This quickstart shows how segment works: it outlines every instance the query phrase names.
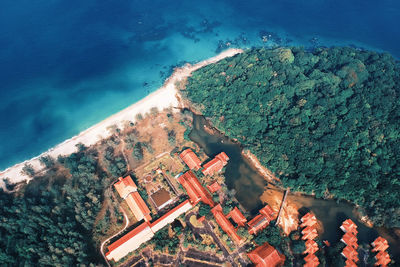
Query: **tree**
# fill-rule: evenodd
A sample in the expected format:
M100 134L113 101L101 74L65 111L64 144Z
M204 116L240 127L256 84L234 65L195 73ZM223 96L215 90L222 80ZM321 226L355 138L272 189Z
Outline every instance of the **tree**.
M24 164L24 165L22 169L21 174L26 175L32 177L35 175L35 171L32 164L28 163Z
M199 214L200 216L204 216L210 213L211 211L211 207L208 205L201 202L199 206Z

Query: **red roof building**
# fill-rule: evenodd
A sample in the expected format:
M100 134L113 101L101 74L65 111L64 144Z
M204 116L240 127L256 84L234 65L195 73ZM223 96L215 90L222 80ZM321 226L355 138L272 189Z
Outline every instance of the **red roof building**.
M358 253L354 248L350 246L346 246L343 250L341 254L347 259L352 261L356 263L357 261L358 263Z
M352 260L347 259L345 263L345 267L357 267L357 263L356 265Z
M386 267L391 261L389 254L385 251L380 251L375 257L376 261L374 265L377 266L379 266Z
M309 239L305 242L305 247L306 247L305 251L302 253L305 254L310 253L308 254L313 254L319 250L318 244L313 240Z
M126 176L125 178L120 177L118 182L113 185L121 197L126 201L129 207L136 218L139 221L143 219L146 221L151 221L151 213L149 209L144 201L137 191L137 187L130 176Z
M115 183L114 186L121 198L124 199L132 192L137 191L137 187L135 183L133 181L131 177L129 175L124 178L120 177L118 182Z
M304 267L314 267L318 266L320 262L319 261L318 257L316 255L312 254L308 254L304 259L306 263L305 262Z
M313 214L309 212L308 213L304 215L301 219L302 224L299 226L303 228L309 226L315 226L313 225L317 224L317 220L314 214Z
M236 206L235 208L230 211L227 216L228 218L232 218L235 223L239 226L244 226L247 221L247 220L242 213Z
M260 209L259 213L263 215L270 221L274 220L275 218L276 220L277 214L273 209L272 211L272 208L268 205L266 205L266 206L261 209Z
M349 232L346 232L343 236L341 240L344 243L349 246L351 246L355 248L356 250L358 247L357 241L358 243L358 241L356 236Z
M316 228L312 226L310 227L311 226L304 228L302 231L302 236L303 234L302 239L305 240L311 240L315 239L318 235Z
M229 159L225 152L222 152L215 157L215 158L203 165L204 169L202 171L203 174L206 175L210 175L210 176L222 170L222 169L227 163Z
M199 181L195 175L192 171L188 171L179 177L178 180L186 190L189 197L193 205L197 204L200 200L206 204L210 205L212 207L215 205L209 192L201 185Z
M201 162L199 158L197 156L189 147L188 149L184 150L179 156L187 165L190 169L192 169L199 170L201 167Z
M357 230L357 225L350 219L348 219L343 222L341 227L340 227L342 231L347 232L354 233L352 234L357 235L358 231Z
M374 242L372 242L373 249L372 250L373 252L384 251L389 247L387 240L379 236L380 237L376 238Z
M250 259L254 264L257 267L278 267L283 266L283 265L285 261L285 256L278 251L267 242L260 246L258 247L252 251L247 254Z
M221 189L221 185L217 182L212 183L214 184L208 185L207 186L208 190L212 193L216 193L215 192L220 190Z
M249 230L247 231L251 234L256 234L260 231L264 229L268 226L270 221L263 215L260 214L258 215L248 222Z
M241 240L234 227L231 223L225 216L223 213L222 207L219 203L218 205L211 209L212 214L213 214L216 221L223 231L227 233L228 235L235 243L240 244Z

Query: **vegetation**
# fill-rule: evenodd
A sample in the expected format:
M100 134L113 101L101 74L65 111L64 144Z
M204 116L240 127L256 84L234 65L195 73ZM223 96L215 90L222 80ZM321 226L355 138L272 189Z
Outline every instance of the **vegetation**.
M110 179L104 177L104 173L98 170L97 162L94 156L81 151L65 158L60 158L61 163L69 170L71 177L67 179L63 177L59 177L55 174L51 179L43 178L37 178L25 187L24 194L12 195L0 191L0 212L2 216L0 223L0 262L9 266L39 266L48 265L69 266L98 264L97 249L94 249L92 240L94 224L97 215L100 210L103 191L111 183Z
M193 103L193 107L211 119L214 125L231 138L235 138L259 158L260 162L278 175L284 186L308 193L313 193L318 197L331 197L348 200L359 205L375 224L396 227L400 226L400 137L400 101L399 97L400 81L399 65L390 55L347 48L323 48L308 52L300 48L282 48L271 50L262 48L252 50L207 66L195 72L188 80L187 88L181 92Z

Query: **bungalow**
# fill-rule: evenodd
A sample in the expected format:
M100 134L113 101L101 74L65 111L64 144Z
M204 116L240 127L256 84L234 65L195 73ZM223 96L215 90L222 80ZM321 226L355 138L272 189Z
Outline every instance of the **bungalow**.
M216 221L223 231L227 233L230 238L236 243L239 244L241 243L241 239L237 233L234 227L231 223L225 216L223 213L222 207L219 203L218 205L211 209L212 214L213 214Z
M313 254L308 254L304 259L306 263L305 262L304 267L316 267L320 264L319 260L317 256Z
M207 185L208 190L212 193L216 193L215 192L220 190L221 189L221 185L217 182L212 183L211 185Z
M230 211L227 216L228 220L230 218L239 226L244 226L247 221L247 220L242 213L236 206L235 208Z
M304 250L303 254L313 254L319 250L318 244L313 240L309 239L305 242L305 248L306 246L305 252Z
M350 246L346 246L343 250L341 254L343 256L347 259L352 261L356 263L359 259L358 258L358 253L354 248Z
M391 261L389 254L385 251L380 251L375 257L376 261L374 265L377 266L381 266L386 267Z
M305 228L302 231L302 236L303 234L302 238L303 240L307 240L307 239L311 240L315 239L318 235L316 228L312 226L309 226Z
M344 221L341 226L340 229L345 232L349 232L355 234L353 235L357 235L358 231L357 230L357 225L350 219L348 219Z
M384 251L389 248L388 241L380 236L377 238L376 238L374 242L372 242L373 249L372 250L373 252Z
M215 158L203 165L204 169L202 171L203 174L206 175L210 175L210 176L222 170L222 169L227 163L229 159L225 152L222 152L215 156Z
M357 263L356 265L352 260L347 259L345 263L345 267L357 267Z
M358 240L356 236L349 232L346 232L343 236L341 240L344 243L349 246L351 246L355 248L356 250L358 247L358 243L357 245Z
M262 245L256 248L252 251L247 254L250 259L254 264L257 267L278 267L283 266L283 265L285 261L285 256L278 251L267 242Z
M187 172L180 176L179 176L178 180L180 183L185 189L186 190L193 205L197 204L200 200L206 204L207 204L212 207L215 205L209 192L201 185L199 181L195 175L192 171L187 171Z
M304 215L301 219L301 223L302 222L300 226L301 227L303 228L309 226L315 226L313 225L317 224L317 220L314 214L313 214L309 212L308 213Z
M190 169L199 170L201 167L201 162L200 160L194 152L189 148L180 153L179 157L184 161L189 168Z

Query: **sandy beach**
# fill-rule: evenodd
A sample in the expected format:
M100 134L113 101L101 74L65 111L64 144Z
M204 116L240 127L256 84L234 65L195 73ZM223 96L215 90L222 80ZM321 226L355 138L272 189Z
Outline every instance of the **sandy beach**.
M221 53L216 56L200 62L194 65L187 64L184 66L176 69L171 76L167 79L162 87L144 98L119 112L113 115L75 136L52 148L36 157L13 166L5 170L0 172L0 187L5 188L3 178L8 178L10 183L18 183L24 181L30 181L31 177L21 174L22 169L25 164L31 164L37 173L42 171L44 167L40 164L39 157L48 155L56 159L60 155L68 155L76 151L76 145L80 143L89 146L94 144L101 140L110 136L111 134L108 128L114 124L121 128L127 122L135 122L135 115L140 113L144 115L152 109L150 108L157 107L159 111L169 107L179 107L179 102L177 96L178 92L175 85L177 82L181 81L190 76L192 72L209 64L214 63L224 58L233 56L244 51L240 49L230 49Z

